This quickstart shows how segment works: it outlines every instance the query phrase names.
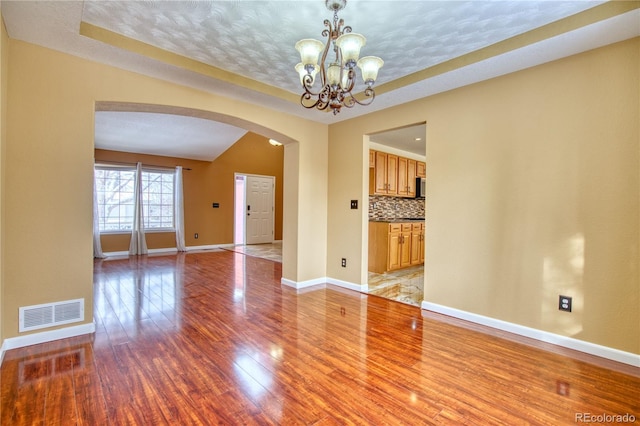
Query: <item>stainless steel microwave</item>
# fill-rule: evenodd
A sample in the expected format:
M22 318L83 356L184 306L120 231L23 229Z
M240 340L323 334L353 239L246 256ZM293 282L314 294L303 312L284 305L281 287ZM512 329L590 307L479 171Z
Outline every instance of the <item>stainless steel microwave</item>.
M416 179L416 198L425 198L426 194L426 178L418 177Z

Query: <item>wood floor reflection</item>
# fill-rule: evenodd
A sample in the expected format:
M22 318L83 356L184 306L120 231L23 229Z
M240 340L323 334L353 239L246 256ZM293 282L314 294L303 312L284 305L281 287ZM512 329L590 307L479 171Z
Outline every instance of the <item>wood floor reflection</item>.
M576 357L569 351L545 350L526 341L488 334L481 328L422 311L417 307L330 286L321 286L298 292L280 284L282 264L229 251L207 252L95 262L95 335L69 339L8 351L1 368L1 425L191 425L312 425L345 424L395 425L442 424L541 424L545 425L574 424L581 413L633 415L640 420L640 374L630 367L594 363L590 357Z

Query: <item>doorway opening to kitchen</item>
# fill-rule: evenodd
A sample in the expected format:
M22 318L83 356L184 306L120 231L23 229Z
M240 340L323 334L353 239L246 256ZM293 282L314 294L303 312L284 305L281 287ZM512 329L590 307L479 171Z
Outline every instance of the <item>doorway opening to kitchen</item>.
M420 307L424 295L424 263L426 222L426 184L427 172L426 149L426 123L419 123L367 135L369 152L368 255L368 293Z

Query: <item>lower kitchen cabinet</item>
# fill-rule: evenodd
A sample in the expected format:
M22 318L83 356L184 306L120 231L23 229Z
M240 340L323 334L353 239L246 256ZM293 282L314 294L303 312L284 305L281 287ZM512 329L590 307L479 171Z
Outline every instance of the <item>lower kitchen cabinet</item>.
M408 222L369 222L369 244L368 257L369 271L380 273L403 268L423 263L424 261L424 223Z
M412 223L411 242L411 257L410 264L413 265L424 263L424 254L425 250L424 241L425 234L424 223Z

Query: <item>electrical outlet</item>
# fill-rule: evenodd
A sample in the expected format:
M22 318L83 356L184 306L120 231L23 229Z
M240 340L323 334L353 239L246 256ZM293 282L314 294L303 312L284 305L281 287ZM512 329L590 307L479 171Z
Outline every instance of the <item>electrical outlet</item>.
M341 265L342 267L346 267L347 263L347 262L346 258L342 258L341 261Z
M559 305L558 309L561 311L571 312L572 310L572 297L571 297L560 295L559 298Z
M351 200L350 204L350 208L353 209L358 209L358 200Z

